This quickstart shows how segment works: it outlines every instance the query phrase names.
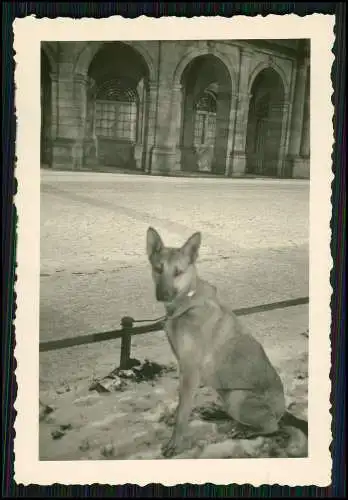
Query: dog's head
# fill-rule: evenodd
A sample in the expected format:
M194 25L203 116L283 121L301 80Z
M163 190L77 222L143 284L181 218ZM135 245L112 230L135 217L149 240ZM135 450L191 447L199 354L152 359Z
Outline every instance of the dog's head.
M156 300L163 302L172 302L175 298L184 293L188 292L193 285L196 278L196 274L195 263L197 259L201 241L201 233L197 232L192 235L184 244L181 248L166 247L157 231L150 226L147 231L147 238L146 245L148 258L152 267L152 272L156 293Z

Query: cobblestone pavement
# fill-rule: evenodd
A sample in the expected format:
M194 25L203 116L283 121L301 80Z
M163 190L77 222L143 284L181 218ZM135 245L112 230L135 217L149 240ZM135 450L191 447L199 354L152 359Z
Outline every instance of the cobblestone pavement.
M88 173L70 173L43 171L41 202L41 266L40 341L118 328L121 316L130 315L136 318L152 318L162 315L163 310L155 301L150 272L145 253L145 237L147 226L152 225L159 230L166 244L182 244L193 231L201 230L203 238L199 261L199 270L202 276L212 281L218 288L222 296L236 308L299 297L308 296L309 181L176 178L169 178ZM57 389L69 383L71 397L77 398L73 388L84 387L93 376L105 374L119 363L119 341L115 341L40 354L40 391L47 401L57 401ZM242 320L264 344L274 362L280 366L287 377L292 370L286 372L287 361L300 357L306 350L306 339L300 334L308 328L308 307L301 306L246 317ZM52 441L49 434L51 428L45 424L40 429L40 447L46 459L61 457L91 458L100 453L101 439L108 440L109 433L96 438L98 452L76 451L80 444L69 438L71 450L64 448L64 440ZM170 363L173 359L163 333L135 337L132 342L132 356ZM84 415L85 421L99 421L111 410L110 403L102 403L92 416ZM139 414L129 428L130 434L143 431ZM141 394L151 407L158 404L147 395L153 390L149 386ZM123 452L129 457L145 451L141 449ZM162 385L165 389L173 387L173 379L167 379ZM173 398L172 388L168 391L169 405ZM106 428L115 425L110 421ZM69 403L69 408L77 407Z

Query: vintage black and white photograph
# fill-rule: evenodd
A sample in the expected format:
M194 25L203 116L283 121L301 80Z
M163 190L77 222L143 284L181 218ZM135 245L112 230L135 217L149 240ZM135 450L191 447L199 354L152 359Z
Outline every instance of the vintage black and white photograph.
M40 342L116 329L124 316L140 322L165 315L162 331L133 336L131 319L122 354L122 339L63 348L51 349L40 355L40 387L42 391L40 434L40 456L41 460L152 459L178 454L184 458L209 458L306 456L308 349L308 231L310 156L309 130L310 126L310 41L296 40L209 41L41 42L41 243ZM233 308L252 308L242 320L234 318ZM267 312L267 305L280 302Z
M40 98L39 163L39 304L38 319L38 460L42 462L135 461L167 462L173 459L201 460L214 459L249 460L310 458L308 442L314 415L309 413L310 340L319 334L310 327L310 186L317 169L312 160L312 42L309 36L277 37L272 34L258 38L154 39L111 39L100 31L98 39L41 39L37 63Z

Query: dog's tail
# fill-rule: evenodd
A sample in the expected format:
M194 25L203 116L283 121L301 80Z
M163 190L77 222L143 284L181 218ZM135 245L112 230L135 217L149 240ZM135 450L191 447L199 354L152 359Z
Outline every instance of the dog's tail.
M296 428L302 431L308 439L308 422L305 420L297 417L291 413L287 411L286 411L283 416L281 420L281 423L286 426L291 426Z

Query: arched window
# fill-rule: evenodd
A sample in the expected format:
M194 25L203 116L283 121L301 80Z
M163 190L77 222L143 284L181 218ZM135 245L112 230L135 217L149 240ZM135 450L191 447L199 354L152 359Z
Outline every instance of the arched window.
M206 90L201 95L196 102L195 109L194 139L194 146L207 145L211 145L215 143L216 123L216 97L213 92Z
M105 138L111 138L135 142L137 133L137 111L138 97L136 89L120 80L113 80L104 83L97 91L96 99L95 120L95 132L97 136Z

